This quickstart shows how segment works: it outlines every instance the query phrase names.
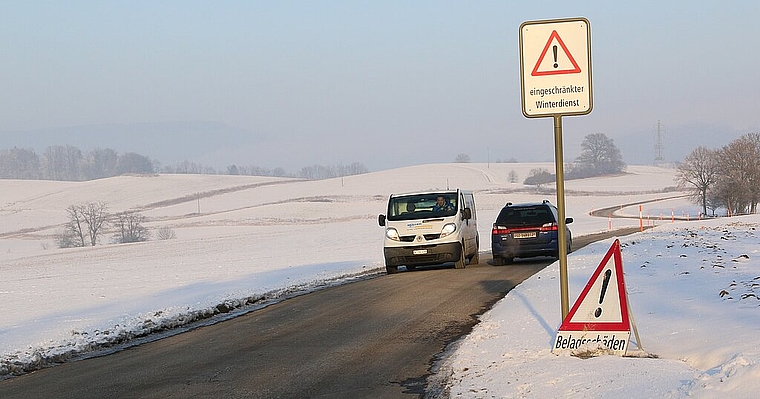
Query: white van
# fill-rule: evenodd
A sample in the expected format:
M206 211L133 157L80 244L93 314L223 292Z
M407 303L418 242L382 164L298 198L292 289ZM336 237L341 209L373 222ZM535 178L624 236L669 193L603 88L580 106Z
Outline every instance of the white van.
M386 268L389 274L395 273L398 267L404 265L408 271L423 265L433 265L454 262L457 269L465 268L465 258L469 259L470 264L478 264L479 239L474 198L472 192L459 190L445 190L391 195L388 202L387 215L380 214L378 218L379 225L385 227L384 252Z

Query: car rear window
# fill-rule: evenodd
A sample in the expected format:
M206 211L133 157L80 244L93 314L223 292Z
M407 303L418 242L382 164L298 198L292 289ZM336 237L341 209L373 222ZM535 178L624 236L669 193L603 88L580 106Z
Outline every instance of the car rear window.
M496 224L509 227L526 226L540 226L549 223L555 222L553 215L547 206L532 206L528 207L507 207L503 208L496 220Z

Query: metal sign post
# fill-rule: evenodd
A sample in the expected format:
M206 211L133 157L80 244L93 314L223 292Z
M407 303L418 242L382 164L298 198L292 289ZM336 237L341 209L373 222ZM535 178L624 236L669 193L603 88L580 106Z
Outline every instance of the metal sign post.
M559 249L561 305L563 320L569 311L568 286L566 222L564 192L564 168L562 138L562 116L585 115L591 112L593 105L591 69L591 49L590 24L586 18L571 18L564 19L528 21L520 25L520 66L522 109L524 116L529 118L552 117L554 122L555 160L558 218L558 243Z
M564 169L563 154L562 131L562 115L554 115L554 122L555 161L556 179L556 189L558 216L558 239L560 270L560 286L562 319L566 317L569 311L568 277L567 264L567 248L566 225L565 221L566 217L564 195Z

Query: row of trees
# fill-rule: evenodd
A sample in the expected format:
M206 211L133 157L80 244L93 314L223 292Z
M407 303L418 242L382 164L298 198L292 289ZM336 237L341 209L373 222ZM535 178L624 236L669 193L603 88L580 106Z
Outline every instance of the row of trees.
M317 165L304 167L297 175L289 174L282 168L271 169L254 166L244 166L230 165L225 172L218 172L213 168L198 163L186 161L167 166L161 166L159 162L142 155L131 152L120 154L109 148L83 151L76 147L67 146L49 146L41 156L31 149L16 148L0 150L0 179L35 179L69 181L83 181L129 174L167 173L172 174L218 174L284 177L299 177L309 179L320 179L367 173L368 169L362 164L357 162L346 165L329 166Z
M147 157L131 152L119 155L112 149L97 149L85 152L75 146L49 146L41 156L31 149L15 148L8 150L0 150L0 178L27 179L39 179L73 181L89 180L131 173L152 173L154 169L153 162Z
M65 248L95 246L106 231L112 232L112 243L130 243L147 241L151 236L151 232L143 225L147 220L145 216L138 212L132 211L127 211L115 214L109 213L106 202L90 202L78 205L71 205L67 209L68 220L56 237L59 248ZM176 237L173 230L166 228L158 229L157 238L162 239L171 239Z
M692 151L678 167L677 177L679 188L687 190L694 202L701 205L703 214L707 215L709 209L713 216L718 208L726 208L728 215L756 213L758 202L760 202L760 133L748 133L720 149L712 150L701 146Z
M332 166L314 165L302 168L299 173L299 177L309 179L321 179L339 177L359 174L368 173L368 170L362 163L356 162L348 165L340 164L336 166Z
M0 178L13 179L41 179L48 180L81 181L131 174L167 173L172 174L211 174L246 175L284 177L298 177L308 179L323 179L367 173L368 169L362 163L356 162L346 165L341 164L335 166L315 165L303 167L297 174L289 174L282 168L271 169L254 166L229 165L224 172L218 172L212 167L188 161L166 166L145 156L131 152L120 154L109 148L83 151L74 146L49 146L41 156L31 149L16 148L0 150ZM611 139L602 133L587 135L582 144L582 153L573 164L568 165L565 175L568 179L589 177L620 172L625 168L620 152ZM536 176L530 176L525 184L540 184L554 181L554 176L547 171L539 171ZM455 159L455 163L470 163L470 156L461 152ZM517 162L513 159L507 162Z

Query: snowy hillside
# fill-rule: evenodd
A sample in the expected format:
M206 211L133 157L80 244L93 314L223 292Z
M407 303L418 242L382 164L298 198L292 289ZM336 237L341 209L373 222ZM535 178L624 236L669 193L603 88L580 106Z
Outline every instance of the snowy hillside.
M490 226L503 203L548 199L556 203L554 193L541 193L520 183L533 168L553 169L552 164L441 164L417 166L320 181L236 176L178 175L124 176L88 182L18 181L0 180L0 301L0 336L1 374L15 373L133 336L138 336L195 319L249 309L266 299L361 274L382 273L382 230L377 224L377 215L383 212L389 193L453 187L475 190L482 251L489 251ZM610 219L590 217L590 210L606 207L620 207L619 213L639 213L622 205L680 195L672 191L675 170L631 165L626 175L566 182L567 215L576 218L571 227L575 236L628 226L638 226L638 219ZM112 213L135 209L149 218L146 226L154 232L162 226L176 231L176 239L117 245L109 243L110 234L104 236L100 245L90 248L58 249L54 238L67 218L66 207L90 201L104 201ZM694 208L681 198L650 205L680 213ZM647 223L669 224L654 215ZM518 174L518 183L508 181L511 172Z

